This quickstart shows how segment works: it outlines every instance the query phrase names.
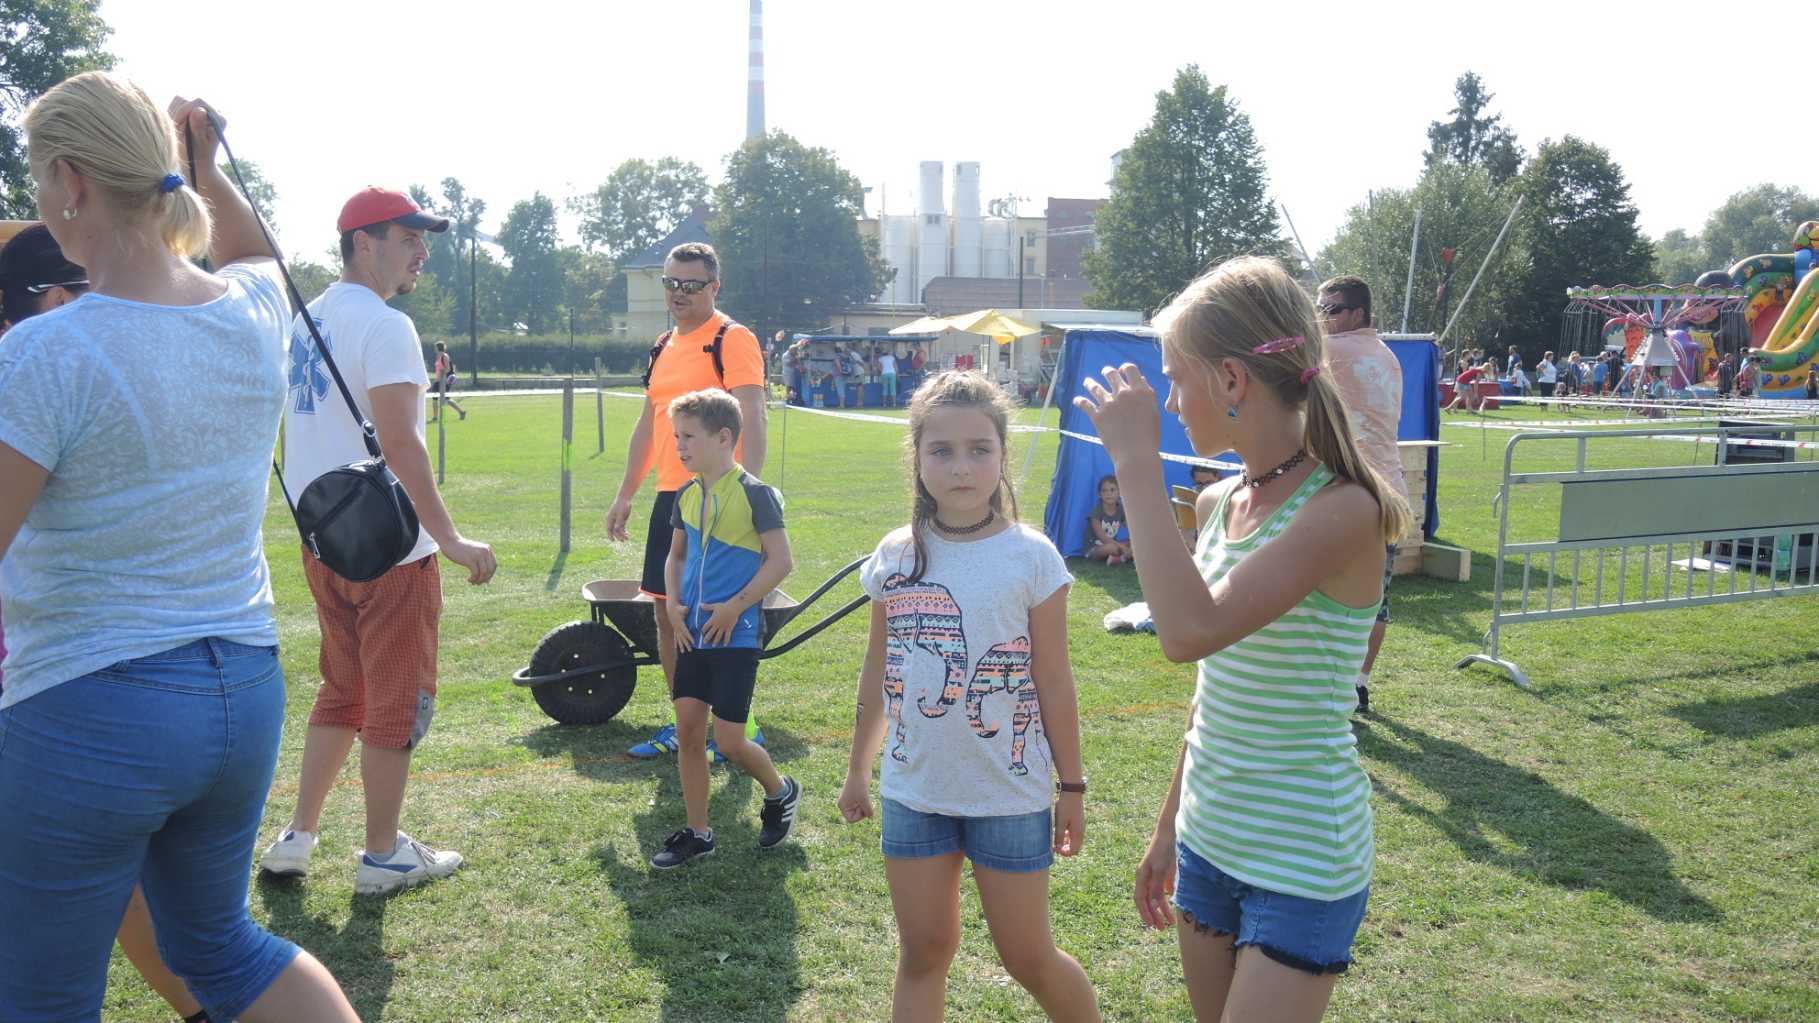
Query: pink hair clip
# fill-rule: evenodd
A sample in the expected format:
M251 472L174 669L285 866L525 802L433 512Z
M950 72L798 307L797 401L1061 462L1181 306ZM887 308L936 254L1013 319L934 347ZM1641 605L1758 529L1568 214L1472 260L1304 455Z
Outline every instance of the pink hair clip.
M1317 365L1306 368L1302 371L1299 376L1300 383L1305 386L1321 371L1321 367Z
M1271 354L1293 349L1305 343L1305 337L1296 335L1270 340L1255 346L1252 350L1254 354Z

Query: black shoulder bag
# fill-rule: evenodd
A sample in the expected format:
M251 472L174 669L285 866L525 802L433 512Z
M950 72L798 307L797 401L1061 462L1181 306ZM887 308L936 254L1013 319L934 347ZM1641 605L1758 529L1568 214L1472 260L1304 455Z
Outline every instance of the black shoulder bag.
M291 276L262 216L247 196L259 227L275 258L291 300L360 430L369 458L334 468L313 480L293 502L276 460L272 464L306 549L325 566L349 581L364 582L378 578L405 558L416 545L419 534L419 520L410 497L385 461L372 423L361 413ZM244 195L247 189L220 124L211 111L210 116L237 184ZM193 154L190 159L191 182L196 180Z

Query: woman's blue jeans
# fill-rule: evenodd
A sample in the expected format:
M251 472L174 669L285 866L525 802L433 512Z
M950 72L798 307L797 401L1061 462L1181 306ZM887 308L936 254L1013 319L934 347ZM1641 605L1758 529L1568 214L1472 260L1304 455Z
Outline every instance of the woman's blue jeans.
M298 949L254 924L248 910L248 884L255 841L275 768L285 711L285 686L276 650L209 638L111 667L51 688L0 712L0 963L0 1020L96 1020L101 1010L112 944L135 884L143 884L163 958L215 1020L237 1018L295 958Z

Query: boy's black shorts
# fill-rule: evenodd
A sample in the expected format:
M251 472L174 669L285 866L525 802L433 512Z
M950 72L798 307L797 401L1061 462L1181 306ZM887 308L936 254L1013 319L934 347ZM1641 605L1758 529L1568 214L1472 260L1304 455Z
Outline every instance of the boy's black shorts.
M676 662L673 699L692 698L709 704L716 719L743 724L748 719L755 686L760 651L755 648L697 648L681 653Z

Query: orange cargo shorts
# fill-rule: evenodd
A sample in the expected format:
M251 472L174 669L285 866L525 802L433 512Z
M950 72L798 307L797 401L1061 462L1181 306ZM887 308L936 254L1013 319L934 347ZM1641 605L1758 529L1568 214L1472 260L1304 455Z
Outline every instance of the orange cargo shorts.
M438 559L435 554L395 567L374 581L354 582L340 577L305 550L303 557L304 570L316 607L321 637L319 668L322 680L309 720L310 725L357 729L363 743L380 748L413 749L428 731L435 707L439 629L442 600Z

